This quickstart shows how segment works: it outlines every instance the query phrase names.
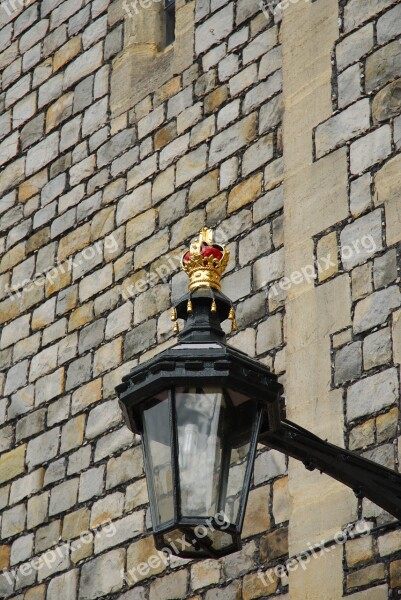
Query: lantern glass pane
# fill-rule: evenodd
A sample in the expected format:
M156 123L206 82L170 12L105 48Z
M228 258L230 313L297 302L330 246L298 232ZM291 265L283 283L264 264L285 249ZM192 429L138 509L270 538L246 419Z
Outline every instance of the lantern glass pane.
M175 398L178 439L178 457L181 507L181 516L186 517L215 518L224 515L226 521L234 525L240 517L246 491L245 479L247 475L251 441L253 436L257 413L257 404L240 394L219 388L183 388L177 389Z
M149 493L155 525L159 525L174 519L175 514L174 507L174 501L172 467L171 425L170 412L170 401L168 397L168 392L164 392L156 401L143 411L144 441L145 451L150 477L147 478L149 489Z

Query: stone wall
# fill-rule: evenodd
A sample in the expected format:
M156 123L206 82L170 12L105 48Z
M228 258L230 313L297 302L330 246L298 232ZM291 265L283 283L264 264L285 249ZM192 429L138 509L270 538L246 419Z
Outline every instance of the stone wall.
M399 382L401 355L400 243L401 239L401 85L401 2L392 0L323 0L290 2L277 20L255 0L177 0L177 37L174 46L163 49L159 3L128 3L129 16L122 0L2 0L0 16L0 597L22 600L117 600L241 600L279 596L285 600L340 600L345 593L354 600L382 600L399 597L401 586L401 534L383 529L341 546L279 579L273 569L291 556L361 520L376 528L387 525L391 518L366 500L357 500L349 489L261 446L258 451L244 530L244 550L223 560L194 562L175 559L146 564L154 555L140 442L123 424L114 388L131 368L176 342L170 317L170 304L186 291L187 279L178 266L182 251L203 225L215 227L219 241L228 243L231 253L223 290L236 304L238 329L229 342L270 366L285 386L287 416L316 433L395 469L399 464Z

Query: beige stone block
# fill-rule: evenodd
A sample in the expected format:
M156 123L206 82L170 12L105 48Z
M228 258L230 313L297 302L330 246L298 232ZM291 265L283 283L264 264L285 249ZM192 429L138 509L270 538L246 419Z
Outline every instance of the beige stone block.
M72 37L66 44L64 44L61 48L55 52L53 59L53 72L56 72L78 55L81 51L82 47L81 35Z
M88 531L90 518L90 511L88 508L84 507L65 516L63 521L62 536L63 540L69 540L74 539L80 536L80 534Z
M387 556L396 552L398 552L401 546L401 531L395 531L379 536L377 542L380 556Z
M39 172L29 179L20 184L18 191L18 201L24 203L32 197L39 193L48 181L47 171L46 169Z
M3 256L0 262L0 272L11 271L12 268L26 257L25 243L20 243L14 247L5 254Z
M389 161L376 173L375 180L375 185L374 204L377 206L384 204L386 216L386 233L387 245L392 245L401 241L401 205L399 193L401 185L401 155L398 155Z
M152 200L154 205L173 193L175 188L175 166L171 166L171 167L160 173L154 178L152 189ZM143 208L147 208L146 206Z
M59 269L57 272L57 277L46 278L45 291L46 297L50 297L55 293L67 287L71 284L72 278L72 273L67 269L63 270ZM72 292L71 297L71 301L74 295ZM72 308L76 306L75 305L70 307ZM72 289L75 290L75 288Z
M4 570L8 568L10 563L10 551L11 547L7 545L1 545L0 548L0 571Z
M144 505L148 503L148 495L146 479L144 478L137 481L131 485L127 487L126 491L125 504L125 512L129 512L140 506Z
M108 344L104 345L100 349L96 351L94 359L94 376L96 376L117 366L121 363L122 357L122 336L114 340Z
M269 504L270 486L264 486L253 490L252 489L249 495L248 503L245 517L242 537L245 538L264 532L270 528L270 517L268 508Z
M398 560L391 563L390 564L390 574L391 586L392 588L396 588L401 586L401 560Z
M1 196L10 189L14 188L18 184L24 179L25 169L25 157L24 157L12 162L11 164L4 168L0 175L0 196Z
M189 192L188 201L188 206L190 210L197 206L206 200L210 198L218 193L218 179L219 171L216 169L195 182L192 185Z
M186 239L190 237L195 236L200 229L199 224L202 228L202 223L204 223L204 211L200 209L191 212L191 213L173 225L171 232L171 245L174 249Z
M10 480L17 476L21 474L25 471L25 465L26 443L0 456L0 484Z
M66 259L71 255L76 253L86 247L90 245L90 225L91 224L87 223L82 226L68 234L61 239L59 243L58 254L58 260L61 261Z
M338 273L339 264L338 266L338 245L336 232L332 232L319 240L317 246L317 259L319 266L319 281L323 281Z
M97 402L101 399L102 395L102 380L103 379L99 378L94 380L83 386L74 392L72 398L72 405L71 409L73 414L74 414Z
M181 88L181 80L180 76L176 76L160 87L155 93L155 106L159 105L178 93Z
M153 536L150 536L130 545L127 552L127 573L133 583L144 580L161 573L167 568L159 553L156 549L154 543Z
M225 103L228 97L228 89L227 85L222 85L222 86L213 91L205 97L204 103L205 113L206 114L213 112L218 109L221 105Z
M135 249L134 256L134 265L135 269L140 269L160 256L167 252L169 244L169 235L165 230L154 235L150 239L143 242Z
M352 573L347 577L347 588L350 589L365 585L367 585L377 581L385 579L386 575L386 568L384 563L378 563ZM400 571L398 575L398 585L401 584L401 560L400 562ZM392 576L394 571L392 573L390 565L390 571Z
M92 320L93 316L93 302L89 302L79 307L71 314L69 321L69 332L73 331L81 327Z
M47 244L50 239L50 227L45 227L31 236L27 239L26 248L27 253L30 253L38 249Z
M49 499L49 492L45 492L45 493L31 497L28 501L27 522L27 527L30 529L35 527L45 522L47 518L48 507Z
M145 270L141 269L129 277L125 279L122 283L122 287L121 291L122 297L126 300L133 297L139 293L143 292L148 288L147 275Z
M9 298L4 301L0 303L0 325L19 316L20 312L20 309L17 302L13 298Z
M229 214L255 201L261 193L262 175L263 174L259 173L242 182L233 189L229 195L228 200L228 212Z
M251 600L272 595L276 592L278 585L278 578L272 569L268 571L249 574L244 576L243 583L242 596L243 600Z
M73 542L71 545L71 563L76 564L80 561L93 555L94 549L94 545L93 540L89 541L90 540L85 540L85 542L79 541Z
M46 584L42 584L31 588L25 593L24 600L45 600L46 592Z
M349 567L353 567L358 564L370 561L374 558L373 540L371 536L367 536L359 539L351 540L346 543L346 554L347 564Z
M136 246L141 241L152 234L155 230L156 224L157 211L155 209L151 209L136 217L127 223L126 230L126 239L127 247Z
M191 585L193 591L212 585L215 585L219 583L221 574L221 566L219 562L215 560L202 560L204 561L195 562L191 568Z
M69 420L64 426L62 431L61 440L61 447L60 452L63 453L69 451L82 445L84 436L85 422L85 415L79 415L79 416Z
M375 440L374 429L374 419L370 419L355 427L351 430L350 437L350 449L353 450L367 447L368 445L373 444Z
M103 237L113 231L114 227L114 223L115 207L108 207L97 213L93 216L91 223L91 233L90 238L91 242L95 241Z
M66 94L61 97L53 104L49 108L46 114L46 133L48 133L57 127L61 123L68 118L72 114L72 110L74 97L74 93L72 92Z
M274 482L273 487L273 515L276 525L280 523L284 522L288 520L290 515L290 498L288 490L288 477L284 477Z
M115 494L110 494L94 503L92 507L90 524L91 528L95 528L104 523L122 516L124 505L124 494L120 492L113 493Z
M154 146L155 150L159 150L174 140L177 136L177 129L175 121L172 121L157 132L154 137Z
M376 418L376 428L377 442L381 443L387 440L396 436L399 417L399 413L397 408L394 408L389 411L381 415Z

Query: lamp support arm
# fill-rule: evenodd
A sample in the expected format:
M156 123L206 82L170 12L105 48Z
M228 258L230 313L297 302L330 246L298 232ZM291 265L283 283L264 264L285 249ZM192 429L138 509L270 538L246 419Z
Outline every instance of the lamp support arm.
M358 498L366 497L398 519L401 519L401 474L391 470L356 454L325 441L297 425L287 420L283 420L277 430L264 432L261 436L259 441L269 447L284 453L302 462L308 470L317 469L353 489Z

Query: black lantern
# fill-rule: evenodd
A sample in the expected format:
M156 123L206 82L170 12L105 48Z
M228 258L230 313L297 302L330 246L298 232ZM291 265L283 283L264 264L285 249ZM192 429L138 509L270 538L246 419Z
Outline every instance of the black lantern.
M220 557L241 549L241 533L251 480L258 438L262 431L279 422L279 399L281 387L266 367L226 344L221 322L230 318L235 328L235 314L230 300L220 292L220 279L228 260L228 252L223 246L213 245L210 231L202 230L200 238L183 258L183 266L190 276L190 292L177 303L172 312L172 320L186 319L186 327L179 336L178 344L132 370L117 389L127 424L133 431L142 435L146 472L154 534L157 549L167 548L184 558Z
M229 299L221 293L221 277L227 265L229 256L225 247L213 243L211 231L204 228L182 260L182 266L190 278L189 293L180 299L171 312L179 338L176 345L133 369L116 389L128 428L143 436L143 447L152 521L156 547L161 550L166 549L183 558L217 558L241 549L241 534L258 441L302 461L308 470L318 469L352 488L358 498L366 497L401 519L401 475L351 452L326 442L283 417L280 402L283 389L276 377L262 364L227 344L221 323L229 318L236 329L234 309ZM179 334L177 319L186 320L185 329Z

